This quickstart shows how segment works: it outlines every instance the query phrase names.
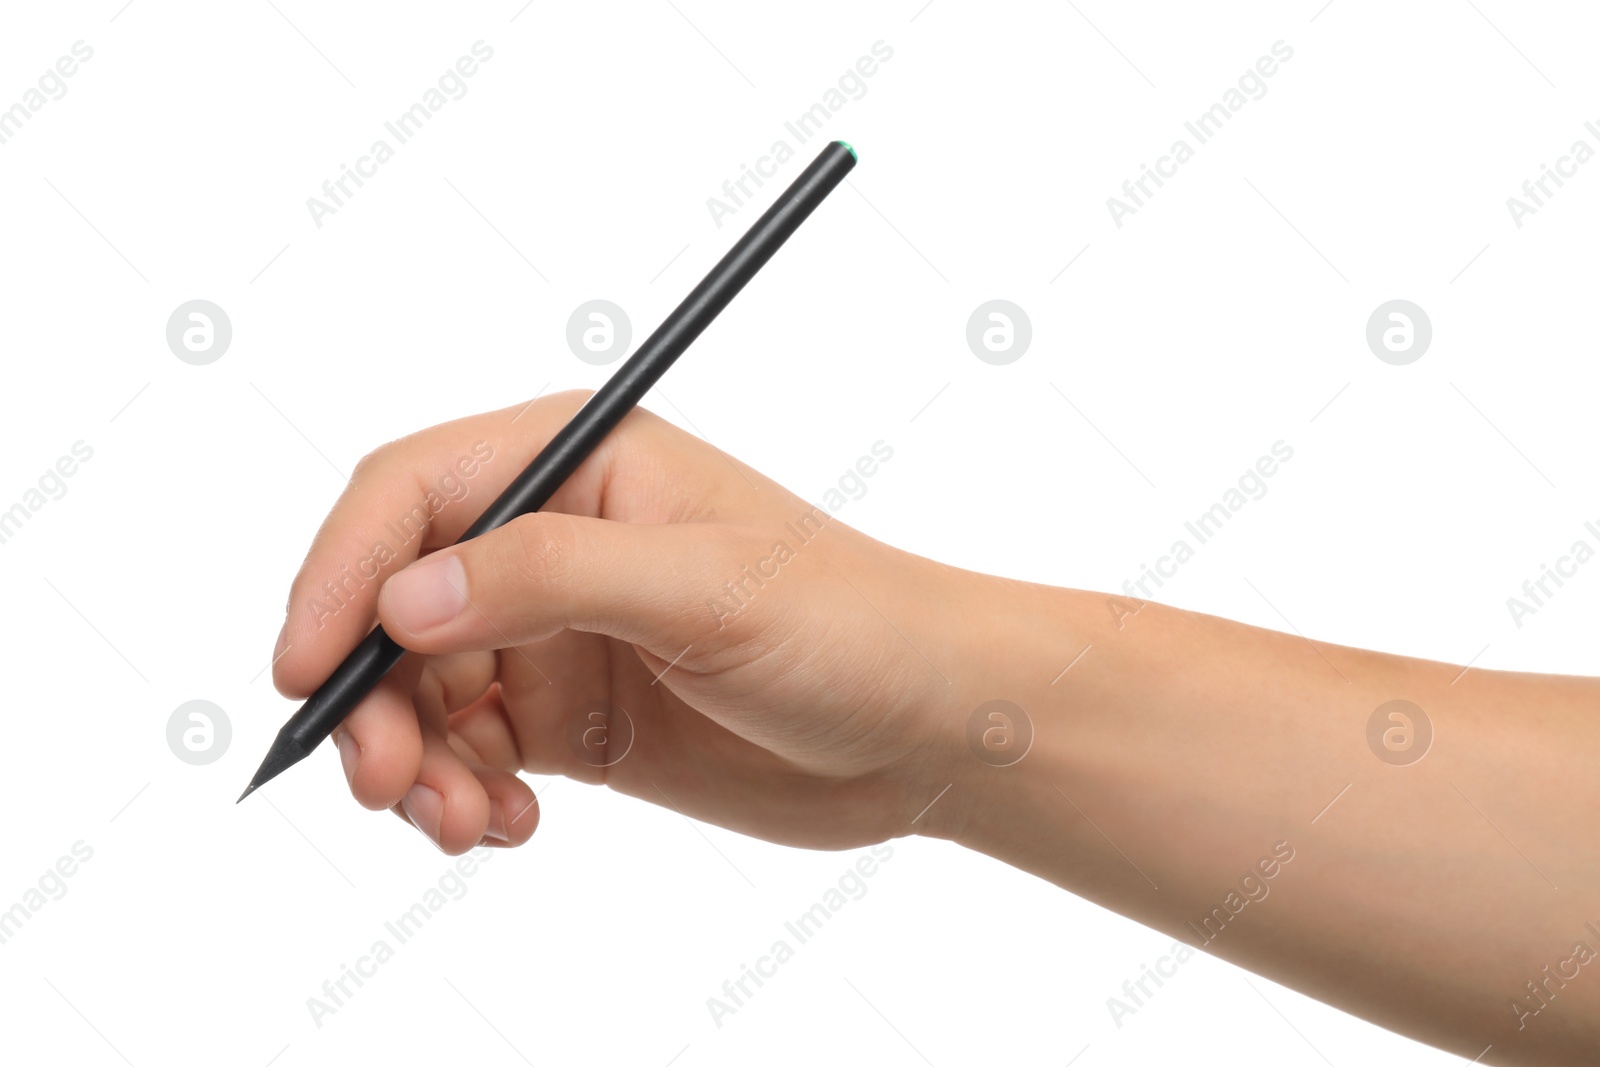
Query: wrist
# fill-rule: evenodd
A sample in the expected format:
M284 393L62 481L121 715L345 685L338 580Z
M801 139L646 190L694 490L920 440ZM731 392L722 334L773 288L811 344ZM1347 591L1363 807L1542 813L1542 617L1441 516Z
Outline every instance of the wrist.
M951 631L943 647L949 684L929 717L938 738L933 748L943 755L927 768L923 789L941 798L915 821L916 834L948 840L1038 872L1038 863L1018 861L1050 838L1038 832L1042 820L1061 817L1058 809L1068 806L1058 785L1072 774L1073 733L1086 705L1110 694L1112 668L1103 648L1118 629L1103 596L954 571L947 582Z

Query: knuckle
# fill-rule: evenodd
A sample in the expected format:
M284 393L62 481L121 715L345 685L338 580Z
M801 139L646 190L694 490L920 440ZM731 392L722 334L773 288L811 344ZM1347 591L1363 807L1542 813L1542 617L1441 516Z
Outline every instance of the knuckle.
M377 447L362 457L353 468L351 479L352 483L358 483L370 478L386 469L393 460L398 442L392 441Z
M535 513L514 519L507 527L511 535L507 546L509 550L501 561L499 579L516 585L547 588L565 583L572 576L574 565L574 538L571 523L559 514Z

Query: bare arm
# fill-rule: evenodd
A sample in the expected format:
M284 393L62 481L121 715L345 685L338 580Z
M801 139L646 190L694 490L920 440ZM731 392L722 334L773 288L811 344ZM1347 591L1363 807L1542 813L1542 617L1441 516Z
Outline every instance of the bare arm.
M1600 683L1591 679L1484 671L1335 646L1154 604L985 579L970 579L995 607L987 625L1007 631L996 688L1029 714L1035 734L1030 752L1012 767L992 767L975 759L930 816L933 831L1022 868L1175 937L1369 1020L1472 1059L1492 1044L1484 1063L1595 1063L1600 1050ZM1062 675L1061 668L1083 646L1093 646Z
M413 434L368 458L322 528L295 583L273 674L286 695L311 692L377 619L413 653L336 732L344 772L362 805L392 809L448 852L526 843L540 815L522 771L569 775L772 841L812 848L852 848L915 832L951 838L1215 954L1387 1027L1465 1055L1485 1063L1593 1063L1600 1044L1600 720L1600 681L1479 671L1328 645L1177 609L993 578L944 566L881 544L647 412L636 411L541 513L451 548L471 520L582 401L568 393ZM396 539L397 516L428 515L425 531ZM882 441L862 463L893 462Z

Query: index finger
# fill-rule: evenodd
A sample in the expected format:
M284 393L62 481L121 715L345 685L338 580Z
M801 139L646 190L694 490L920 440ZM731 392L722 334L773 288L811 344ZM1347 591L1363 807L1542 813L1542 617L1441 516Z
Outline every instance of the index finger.
M319 529L291 587L288 614L274 654L273 683L284 696L303 698L313 692L374 625L378 591L388 577L434 549L453 544L585 402L589 393L573 391L435 426L378 448L358 464L349 483ZM711 511L725 515L745 510L753 486L777 487L703 443L640 408L631 413L551 498L545 510L630 521L679 522Z

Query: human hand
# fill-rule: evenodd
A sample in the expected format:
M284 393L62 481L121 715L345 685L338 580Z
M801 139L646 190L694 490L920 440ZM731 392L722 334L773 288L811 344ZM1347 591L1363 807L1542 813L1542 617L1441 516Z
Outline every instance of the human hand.
M516 771L563 775L614 789L744 833L805 848L852 848L905 832L961 745L958 689L937 666L958 654L956 597L969 621L986 578L930 562L874 541L707 444L644 410L632 412L543 509L457 547L449 547L587 398L576 391L439 426L382 447L364 460L319 532L293 586L273 679L286 696L308 696L378 620L410 653L334 734L354 797L369 808L392 808L452 855L479 844L521 844L539 821L533 792ZM396 547L400 520L472 455L483 456L467 497L420 508L427 527Z

